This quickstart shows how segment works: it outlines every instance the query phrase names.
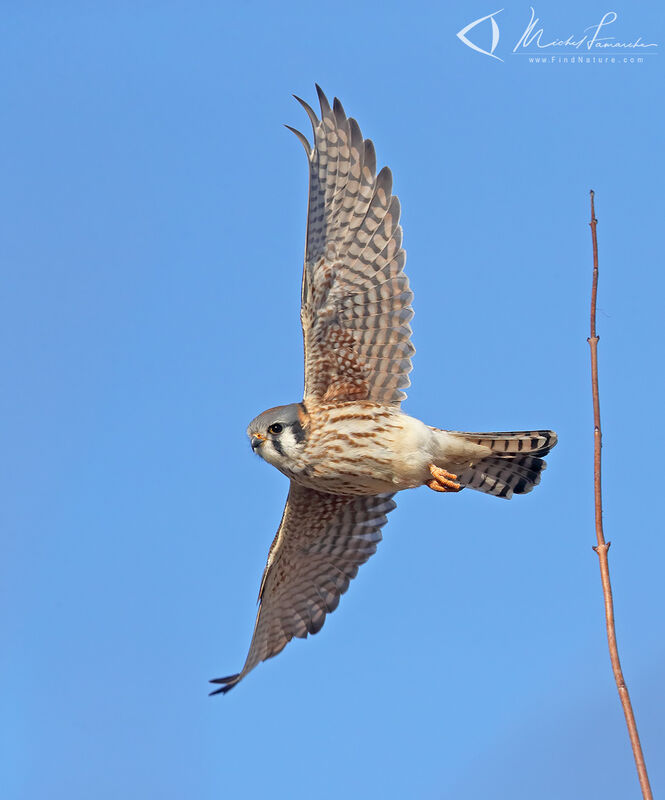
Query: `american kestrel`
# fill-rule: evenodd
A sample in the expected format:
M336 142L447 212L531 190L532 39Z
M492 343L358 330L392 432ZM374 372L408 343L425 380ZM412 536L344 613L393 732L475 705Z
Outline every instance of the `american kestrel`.
M318 632L363 563L375 552L387 514L395 508L395 492L424 485L438 492L457 492L466 487L504 498L530 491L539 481L545 456L558 441L554 431L467 433L434 428L400 411L414 350L411 341L412 296L404 269L399 199L392 194L392 173L386 166L377 174L374 146L335 98L332 108L318 85L321 118L299 97L313 127L313 148L303 134L290 127L304 146L309 164L309 197L301 314L305 356L305 384L303 402L267 409L248 425L252 450L291 479L289 493L279 529L270 548L259 591L259 608L249 652L241 672L211 682L222 685L211 694L228 692L259 663L279 653L292 638Z

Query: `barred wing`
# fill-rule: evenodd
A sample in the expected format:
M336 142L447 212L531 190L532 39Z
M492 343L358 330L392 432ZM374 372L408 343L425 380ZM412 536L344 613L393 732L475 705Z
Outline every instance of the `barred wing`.
M415 349L411 343L412 294L403 270L406 258L402 243L399 199L392 195L392 174L386 166L376 175L376 160L372 140L364 139L355 120L347 117L339 100L335 98L332 110L322 90L317 86L321 110L320 120L308 104L296 97L306 110L313 127L314 143L313 149L304 135L291 128L306 148L310 171L306 252L303 275L301 315L305 353L305 400L334 401L368 400L397 406L406 396L402 389L408 386L412 355Z
M376 550L387 515L396 505L390 494L356 497L332 495L305 488L292 482L279 529L270 549L259 592L260 605L248 656L241 672L211 681L222 686L211 694L226 693L259 663L279 653L294 636L302 638L318 632L324 624L326 614L333 611L361 566Z

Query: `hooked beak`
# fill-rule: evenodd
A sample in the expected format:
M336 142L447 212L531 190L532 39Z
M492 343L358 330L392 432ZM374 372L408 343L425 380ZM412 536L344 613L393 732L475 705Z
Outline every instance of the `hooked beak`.
M265 437L259 434L253 434L251 437L251 446L253 451L255 451L262 445L265 440Z

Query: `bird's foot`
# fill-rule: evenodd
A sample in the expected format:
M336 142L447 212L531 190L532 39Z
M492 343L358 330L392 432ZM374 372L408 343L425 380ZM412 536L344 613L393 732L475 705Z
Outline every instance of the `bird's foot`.
M429 469L433 479L425 483L432 490L440 492L459 492L463 488L460 484L456 482L457 475L450 473L443 469L439 468L430 463Z

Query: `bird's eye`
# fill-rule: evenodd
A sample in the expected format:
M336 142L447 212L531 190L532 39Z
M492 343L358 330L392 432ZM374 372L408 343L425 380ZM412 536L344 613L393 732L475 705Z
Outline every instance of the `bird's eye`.
M283 430L283 426L282 425L278 423L274 423L268 427L268 432L272 434L278 434Z

